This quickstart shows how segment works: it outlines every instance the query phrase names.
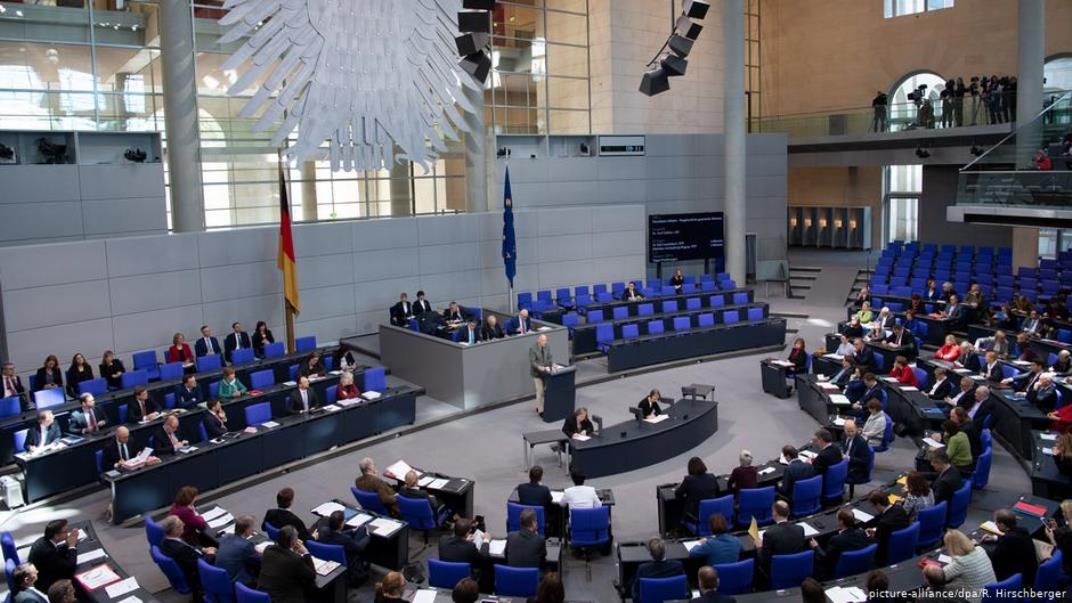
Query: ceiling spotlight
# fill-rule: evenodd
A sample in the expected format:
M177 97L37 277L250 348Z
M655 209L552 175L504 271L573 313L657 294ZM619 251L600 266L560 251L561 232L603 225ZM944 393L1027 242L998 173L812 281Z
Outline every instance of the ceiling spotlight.
M675 26L675 32L679 35L691 40L695 41L700 33L703 29L702 25L695 23L685 15L678 16Z
M683 6L683 14L692 19L703 20L705 17L710 7L709 3L703 0L690 0Z
M691 52L694 43L704 28L696 21L704 19L710 7L710 3L702 0L689 0L684 3L681 15L675 20L673 28L662 47L653 59L648 63L639 89L641 93L651 96L670 90L669 77L685 75L688 63L686 59Z
M481 82L485 82L492 66L491 58L482 50L465 56L459 62L460 67L475 79Z
M916 157L922 159L928 159L931 155L928 149L924 147L920 146L915 150Z
M660 67L666 72L668 76L684 76L687 68L687 60L678 56L673 54L668 54L660 62Z
M671 36L669 43L669 48L673 53L682 58L687 57L691 51L693 45L693 41L687 38L675 34Z
M492 13L496 5L495 0L463 0L462 5L463 10L457 13L458 30L461 35L454 37L459 58L459 66L482 84L485 83L492 67L491 50Z
M648 96L653 96L669 90L670 86L667 73L661 66L644 73L640 87L640 92Z

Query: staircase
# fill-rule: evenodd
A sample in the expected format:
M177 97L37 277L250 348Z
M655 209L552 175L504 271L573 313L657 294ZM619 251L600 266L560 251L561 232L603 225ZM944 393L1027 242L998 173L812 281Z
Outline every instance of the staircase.
M789 293L788 297L791 299L805 299L808 293L812 288L822 270L820 267L813 267L790 265L789 274Z
M847 297L845 301L846 304L852 303L855 299L862 287L866 286L869 282L873 273L873 269L859 269Z

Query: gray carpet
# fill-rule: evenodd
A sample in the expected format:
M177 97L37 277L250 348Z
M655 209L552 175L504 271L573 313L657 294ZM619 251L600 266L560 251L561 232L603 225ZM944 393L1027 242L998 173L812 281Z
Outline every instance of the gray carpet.
M688 456L700 455L714 472L728 472L735 464L740 449L748 448L760 459L773 458L783 444L806 442L818 425L798 409L795 399L780 401L761 392L758 364L763 355L751 355L684 366L579 388L578 403L603 416L608 424L631 418L626 408L636 402L651 388L658 388L666 395L679 395L681 385L692 383L716 384L721 429L704 444L680 457L629 473L592 480L592 486L613 489L618 502L613 512L614 533L619 540L648 539L657 533L655 486L681 479ZM382 469L399 458L427 469L476 480L476 513L485 516L495 537L504 534L505 500L516 484L525 480L520 433L547 427L534 413L531 401L465 417L359 449L283 475L256 480L239 491L215 499L233 513L251 513L259 517L274 504L274 493L285 485L297 489L296 510L303 512L330 498L347 498L360 458L370 455ZM94 520L102 540L117 561L165 600L180 600L148 557L143 528L112 527L100 521L108 498L103 490L63 505L10 514L2 528L13 531L20 545L38 536L47 520L59 517ZM844 313L842 304L858 265L839 258L825 266L818 285L807 300L770 299L773 306L810 315L790 322L813 347ZM969 523L981 520L996 505L1015 494L1030 491L1029 481L1022 467L999 446L995 452L989 491L976 498ZM616 597L611 585L616 573L613 556L593 561L592 581L586 580L582 561L566 558L565 581L570 600L613 601ZM875 479L882 482L912 465L915 449L909 441L897 440L892 451L877 456ZM537 450L536 460L546 467L545 483L553 487L564 487L569 480L548 449ZM447 405L423 397L418 402L422 422L454 413ZM351 600L372 600L369 586L351 593ZM600 359L585 362L584 371L597 371ZM800 265L819 265L821 258L809 257ZM414 551L419 543L416 535L411 543Z

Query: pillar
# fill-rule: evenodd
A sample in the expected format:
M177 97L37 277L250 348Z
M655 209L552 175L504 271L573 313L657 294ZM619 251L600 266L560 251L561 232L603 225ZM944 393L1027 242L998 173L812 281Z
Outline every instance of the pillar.
M302 197L301 212L303 221L314 221L318 219L316 176L316 165L314 161L306 161L301 163L300 168L300 176L302 180Z
M726 0L723 4L724 81L724 173L725 243L726 270L738 284L746 283L746 206L745 201L746 167L744 60L744 11L743 0Z
M1018 227L1012 227L1012 239L1013 267L1025 266L1032 267L1038 265L1039 235L1039 229L1036 227Z
M470 132L465 137L465 163L467 207L469 212L479 212L488 211L489 207L488 190L488 181L489 177L487 149L488 145L488 137L486 131L484 110L485 102L483 89L473 90L466 88L464 93L468 101L476 108L476 112L463 116Z
M412 163L405 160L393 164L390 169L390 204L392 217L412 215Z
M166 137L173 227L175 232L204 231L205 224L196 77L193 24L190 1L182 0L171 0L159 3L159 15Z
M1032 158L1041 146L1042 122L1031 123L1032 119L1042 110L1045 51L1045 0L1018 0L1018 64L1017 77L1016 126L1022 128L1016 136L1017 152L1017 166L1022 169L1032 167Z

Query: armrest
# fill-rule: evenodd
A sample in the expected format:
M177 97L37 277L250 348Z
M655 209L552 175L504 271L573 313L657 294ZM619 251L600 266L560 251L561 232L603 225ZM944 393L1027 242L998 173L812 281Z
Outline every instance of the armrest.
M641 421L643 417L641 409L639 407L631 406L626 409L635 416L634 417L637 421ZM600 425L600 429L602 429L602 425Z
M603 431L603 418L600 416L592 414L591 417L592 421L597 425L597 430L601 432Z

